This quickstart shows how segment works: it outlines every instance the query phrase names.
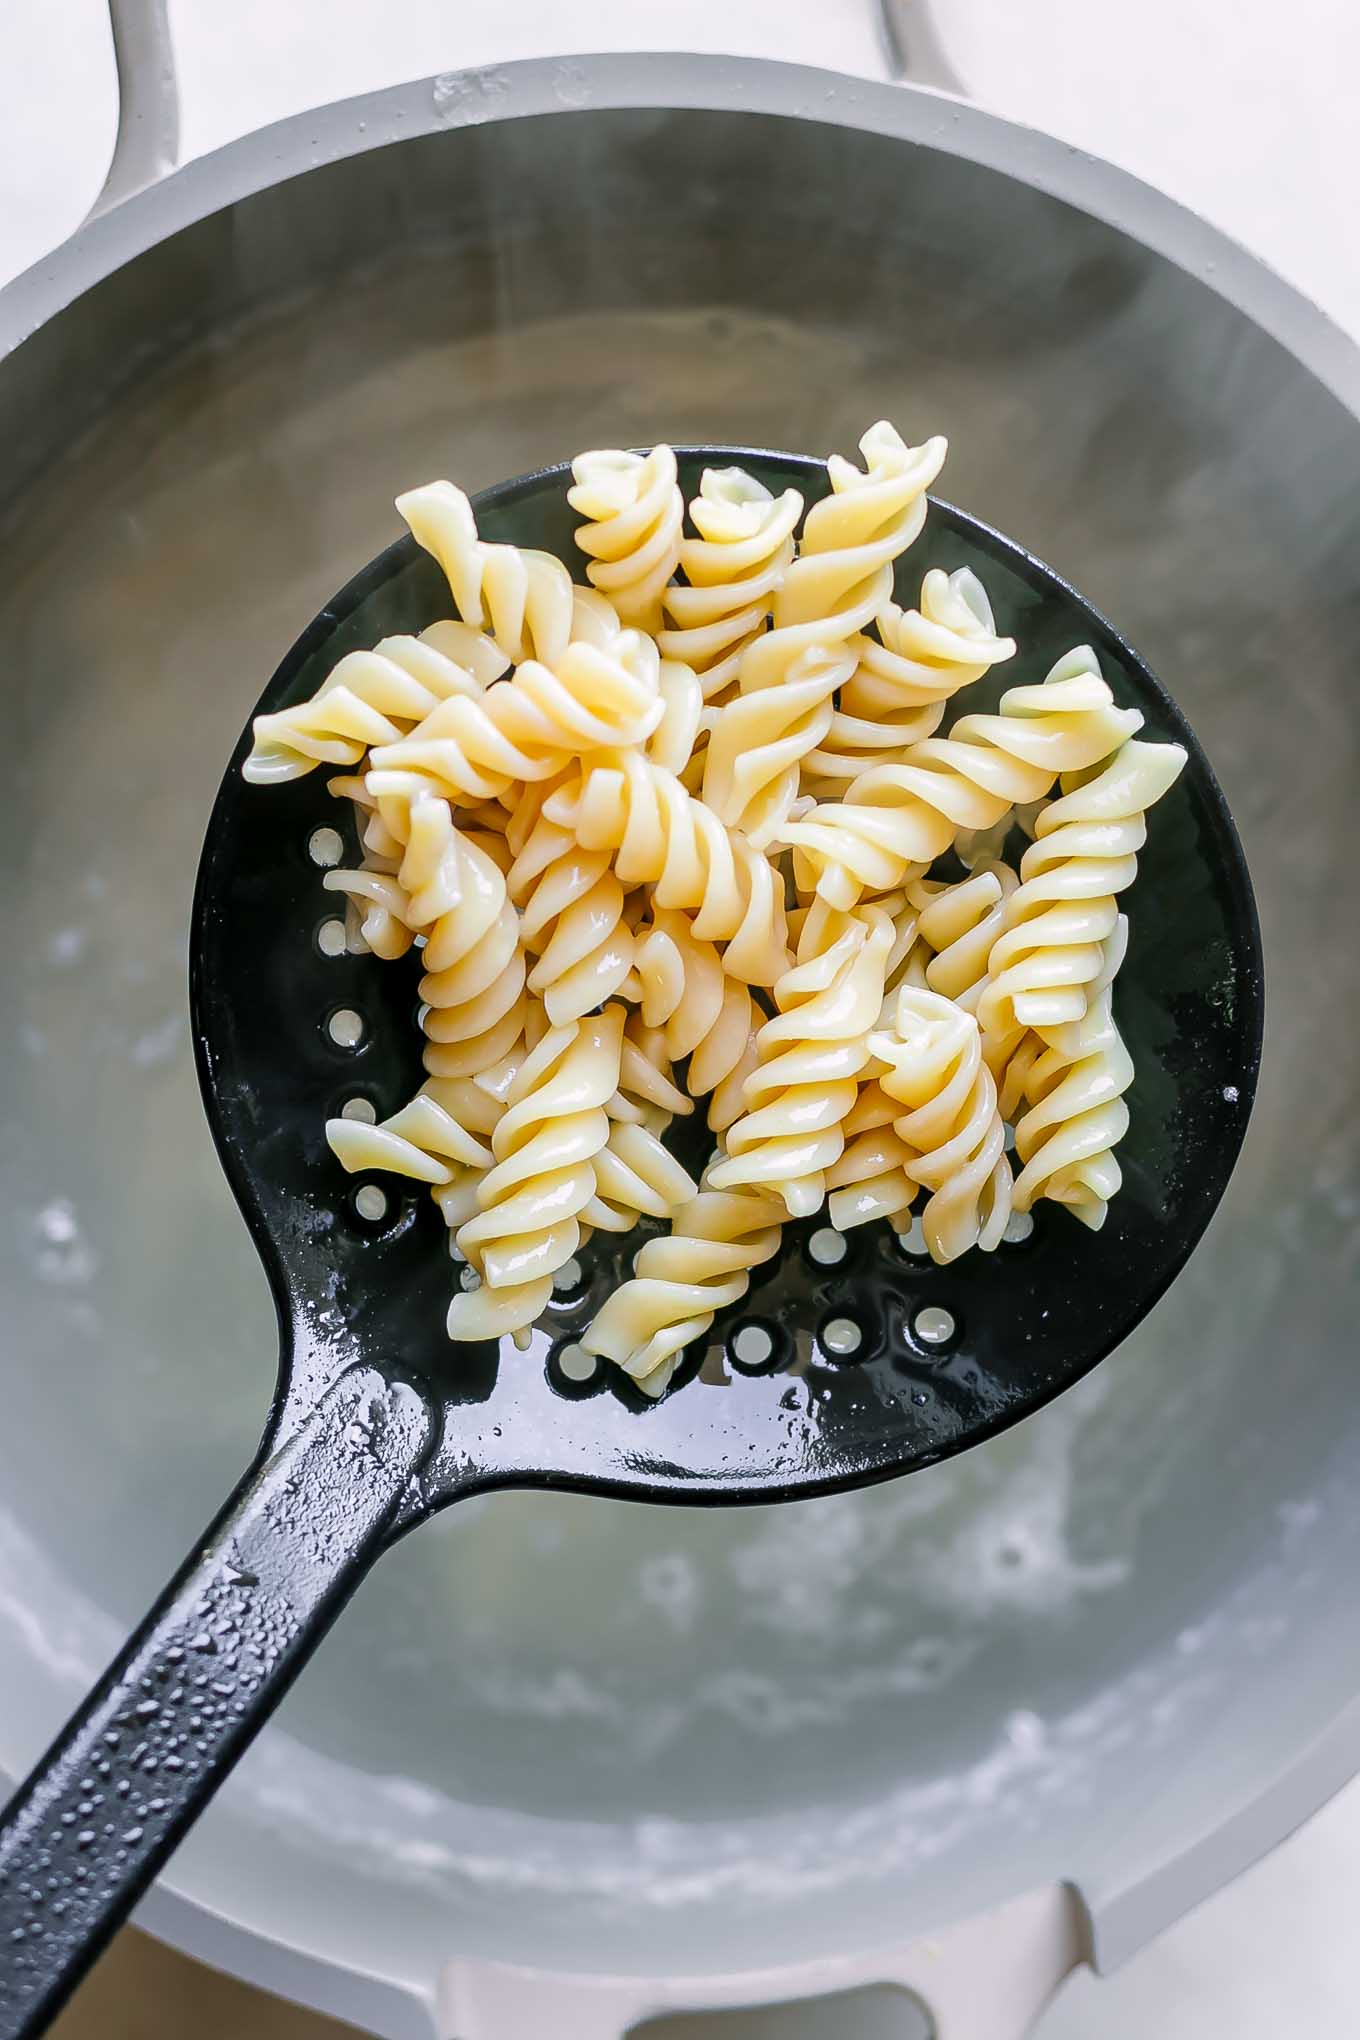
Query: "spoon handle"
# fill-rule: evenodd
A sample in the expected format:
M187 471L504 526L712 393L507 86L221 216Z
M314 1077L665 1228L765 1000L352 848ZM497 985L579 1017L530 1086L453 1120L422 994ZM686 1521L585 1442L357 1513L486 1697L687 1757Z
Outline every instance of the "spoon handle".
M332 1384L300 1429L246 1476L200 1544L0 1816L0 2040L29 2040L44 2030L278 1703L380 1550L401 1496L433 1445L436 1426L423 1393L367 1367L354 1367Z

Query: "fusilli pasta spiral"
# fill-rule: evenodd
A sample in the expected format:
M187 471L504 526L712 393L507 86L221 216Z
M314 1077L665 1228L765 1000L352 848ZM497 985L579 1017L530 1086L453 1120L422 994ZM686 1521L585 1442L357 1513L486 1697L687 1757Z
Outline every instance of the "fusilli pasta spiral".
M610 449L584 453L573 462L574 485L568 492L568 502L587 520L577 529L576 542L590 562L586 570L591 584L611 600L625 625L655 633L662 627L662 593L676 569L682 537L683 509L674 453L669 446L659 445L646 455Z
M788 964L783 883L764 854L730 830L672 774L633 751L589 762L544 800L543 813L571 832L581 847L611 851L615 873L626 885L653 884L656 905L692 914L694 935L701 941L723 942L725 970L752 986L772 985Z
M1109 1202L1121 1186L1121 1169L1112 1151L1127 1131L1130 1118L1124 1096L1134 1078L1133 1064L1112 1017L1111 986L1126 945L1127 923L1122 915L1104 947L1101 972L1090 989L1086 1012L1080 1020L1050 1030L1050 1045L1032 1066L1026 1087L1032 1103L1016 1125L1016 1149L1023 1166L1015 1182L1014 1207L1025 1211L1041 1196L1063 1203L1093 1231L1103 1226Z
M717 1311L742 1297L749 1285L752 1270L778 1253L783 1208L777 1197L748 1191L726 1193L704 1186L696 1197L673 1214L671 1235L646 1242L636 1258L634 1276L607 1297L582 1343L586 1350L616 1362L649 1394L659 1395L667 1384L685 1347L709 1328Z
M420 995L428 1009L424 1017L426 1068L442 1078L474 1077L502 1060L522 1034L527 1020L524 993L526 965L517 916L508 899L504 873L483 846L455 828L447 802L427 795L410 809L410 834L400 874L407 896L408 925L426 934Z
M698 674L705 702L719 701L736 682L741 656L747 645L764 627L783 577L794 556L794 533L804 505L799 492L789 488L777 498L743 469L706 469L688 511L699 537L681 541L678 565L686 580L665 588L662 602L670 625L656 636L663 655L686 662Z
M482 800L500 795L514 781L531 782L551 776L568 759L597 749L644 743L661 721L665 705L659 694L659 656L648 638L626 630L604 648L581 640L569 644L551 669L536 660L525 661L512 676L475 700L461 696L444 701L405 738L373 747L366 785L381 804L384 796L408 801L423 791L435 791L454 801Z
M585 851L568 831L541 813L521 842L518 829L512 825L511 844L517 853L506 878L511 898L520 911L523 942L535 959L528 975L528 989L541 997L553 1026L580 1018L615 996L633 967L635 939L625 917L625 892L606 851Z
M560 560L548 553L483 541L478 535L474 513L465 492L445 480L422 486L399 497L395 505L420 545L434 557L445 574L461 619L479 628L489 625L491 635L508 660L517 663L532 657L551 666L561 656L572 636L573 592L570 576Z
M761 1017L748 987L726 973L715 944L697 939L688 916L674 909L654 908L649 923L640 933L636 952L643 1022L662 1031L666 1050L673 1062L690 1057L687 1085L692 1098L712 1095L708 1121L718 1132L727 1128L743 1109L742 1084L757 1060L755 1033Z
M710 733L703 783L703 799L724 820L762 846L774 839L798 795L800 761L821 744L831 723L833 693L854 673L857 655L850 645L892 597L893 563L918 534L925 517L926 490L941 469L947 448L943 438L909 449L891 426L881 421L860 440L867 472L835 455L827 462L833 494L811 506L806 517L799 556L786 571L774 601L771 629L748 644L739 668L740 694L719 711Z
M843 1232L879 1218L887 1218L897 1231L903 1230L918 1188L907 1167L913 1153L897 1132L894 1124L901 1106L886 1094L877 1078L861 1084L857 1101L844 1122L845 1150L827 1172L829 1218L833 1227Z
M618 1087L624 1012L616 1003L601 1013L549 1031L527 1056L516 1074L491 1139L494 1163L477 1186L478 1212L459 1227L456 1243L482 1281L455 1296L449 1311L449 1334L456 1339L488 1339L512 1332L519 1340L547 1305L555 1275L581 1243L580 1215L596 1192L595 1160L609 1138L610 1123L605 1108Z
M1035 837L1021 863L1021 885L1007 900L1005 929L994 944L989 961L989 979L978 1004L978 1015L986 1032L1004 1034L1008 1028L1030 1026L1041 1032L1081 1018L1086 1008L1086 988L1103 967L1103 945L1115 928L1117 895L1131 884L1137 872L1137 854L1146 840L1145 813L1175 782L1187 760L1180 745L1129 741L1096 777L1086 777L1040 812Z
M466 623L441 620L416 637L397 635L382 640L371 650L355 650L341 659L313 697L295 707L256 716L253 726L253 747L242 769L245 777L254 783L272 783L300 777L322 763L355 765L371 746L393 743L451 697L475 700L506 670L508 659L488 637Z
M873 1034L871 1045L874 1056L886 1066L880 1080L883 1091L902 1107L894 1127L913 1157L905 1165L907 1174L932 1192L922 1212L922 1228L933 1260L949 1263L974 1245L990 1251L1000 1242L1012 1207L1012 1179L994 1081L984 1061L977 1019L937 993L905 987L899 996L895 1028Z
M1041 685L1011 688L1002 698L999 714L963 716L947 738L930 738L910 747L899 764L877 766L852 783L843 802L819 805L808 817L785 826L783 834L810 867L819 894L836 906L851 906L863 891L886 891L920 874L949 847L959 829L989 827L1009 806L1044 795L1060 773L1084 769L1109 757L1143 722L1139 711L1118 709L1089 648L1080 648L1058 662Z
M803 762L804 787L821 799L838 797L848 783L879 761L933 735L943 718L946 703L963 687L1015 653L1014 639L997 636L987 592L971 569L962 568L948 575L936 567L925 575L918 609L907 611L889 602L875 619L879 640L863 636L851 642L859 661L842 690L825 739Z
M713 1188L722 1190L753 1186L779 1193L791 1217L808 1216L820 1206L826 1192L826 1173L843 1153L845 1121L856 1101L859 1077L868 1059L870 1031L878 1021L894 927L886 914L870 906L857 915L810 914L802 932L798 959L773 988L778 1012L757 1034L757 1065L745 1081L746 1112L726 1132L727 1157L709 1173Z

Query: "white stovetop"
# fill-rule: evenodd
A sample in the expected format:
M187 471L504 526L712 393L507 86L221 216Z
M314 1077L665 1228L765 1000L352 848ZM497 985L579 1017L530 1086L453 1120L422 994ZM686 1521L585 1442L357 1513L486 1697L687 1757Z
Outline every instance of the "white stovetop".
M993 108L1107 157L1168 190L1262 255L1348 329L1360 336L1360 240L1353 218L1360 153L1352 80L1360 73L1360 7L1355 0L1137 0L935 0L942 41L970 93ZM885 47L871 0L575 0L338 0L169 0L183 94L183 154L198 155L267 120L402 79L540 53L629 48L728 50L885 75ZM1109 1980L1078 1979L1041 2024L1041 2040L1351 2040L1360 2028L1360 1967L1350 1894L1360 1885L1360 1785L1355 1785L1294 1840ZM113 141L115 87L104 0L0 0L0 284L72 232L98 190Z

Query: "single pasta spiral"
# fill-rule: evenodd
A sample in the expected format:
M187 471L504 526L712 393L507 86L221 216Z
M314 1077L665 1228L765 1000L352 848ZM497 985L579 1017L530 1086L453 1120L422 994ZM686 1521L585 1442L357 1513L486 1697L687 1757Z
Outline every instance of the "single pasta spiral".
M1089 991L1087 1009L1081 1020L1051 1030L1050 1043L1029 1071L1027 1094L1033 1103L1016 1125L1016 1146L1023 1166L1015 1184L1015 1208L1026 1211L1041 1196L1063 1203L1086 1225L1096 1231L1104 1224L1109 1201L1119 1189L1123 1175L1112 1151L1127 1130L1129 1115L1124 1096L1134 1077L1133 1064L1113 1019L1111 987L1127 944L1127 922L1122 914L1104 949L1101 972Z
M787 570L775 597L771 629L748 643L739 668L739 695L720 710L710 732L702 795L721 819L763 846L774 839L798 795L801 761L825 739L832 717L832 696L853 674L857 658L852 643L892 597L894 562L918 534L926 515L926 490L939 472L948 446L942 438L909 449L890 425L881 421L860 440L868 472L835 455L827 463L833 494L811 506L805 520L799 556Z
M413 804L410 813L410 834L399 877L407 896L407 924L426 935L420 996L425 1003L426 1068L441 1078L475 1077L503 1059L526 1027L525 956L516 913L508 898L505 876L485 847L455 827L446 801L427 795Z
M828 1213L832 1226L841 1233L878 1218L887 1218L898 1232L904 1229L918 1186L907 1170L913 1154L894 1127L901 1106L885 1092L877 1078L861 1084L856 1102L844 1123L845 1147L838 1161L827 1171Z
M1137 873L1137 854L1146 840L1145 812L1171 788L1187 761L1180 745L1128 741L1097 776L1082 779L1039 813L1035 839L1021 861L1021 884L1007 902L1005 928L990 952L988 981L977 1007L984 1032L999 1035L1028 1025L1046 1036L1049 1029L1080 1019L1086 1010L1087 986L1099 976L1104 960L1103 946L1116 927L1118 894L1130 885Z
M932 736L943 718L946 703L963 687L1015 653L1014 639L997 636L987 592L971 569L961 568L948 575L936 567L925 575L918 609L906 611L889 602L875 619L879 640L863 636L851 642L859 663L843 687L825 739L804 761L803 784L819 798L837 798L846 784L889 754Z
M413 941L413 931L409 923L407 897L398 877L366 858L358 869L333 869L324 873L323 887L346 896L347 945L352 954L370 952L388 961L404 956Z
M886 891L919 875L950 846L959 829L989 827L1009 806L1044 795L1060 773L1082 770L1109 757L1143 722L1139 711L1118 709L1089 648L1082 647L1058 661L1041 685L1015 687L1002 696L999 715L966 715L945 738L931 738L909 747L900 763L876 766L851 784L844 801L821 805L782 832L816 882L817 892L835 906L851 906L863 891Z
M827 1173L844 1148L844 1123L856 1102L859 1077L869 1057L869 1036L879 1017L894 927L886 914L872 906L855 915L811 913L803 927L798 959L773 988L778 1014L764 1024L757 1037L758 1064L745 1083L746 1112L726 1132L727 1157L709 1173L713 1188L723 1190L752 1186L778 1193L791 1217L810 1216L824 1200Z
M662 719L665 707L658 690L660 659L648 638L625 630L605 647L580 640L567 645L552 669L533 659L519 666L513 676L475 700L462 696L445 700L404 739L373 747L366 784L381 806L385 797L405 802L427 790L457 801L495 799L514 781L531 782L550 777L568 759L601 748L644 743Z
M904 1165L909 1176L932 1192L921 1214L923 1232L933 1260L948 1263L975 1245L991 1251L1001 1241L1012 1207L1012 1179L994 1081L984 1061L977 1019L935 992L907 987L899 995L895 1028L872 1036L872 1053L885 1067L880 1080L883 1091L900 1105L894 1128L913 1157Z
M385 1121L375 1124L341 1116L326 1122L326 1139L344 1168L351 1173L382 1171L399 1174L435 1186L448 1185L464 1170L485 1171L493 1162L492 1151L461 1123L456 1111L461 1099L454 1088L429 1078L412 1100Z
M355 765L371 746L392 744L449 698L475 700L507 669L508 659L491 640L467 623L441 620L416 637L399 635L383 639L372 649L346 653L311 699L290 708L254 717L253 747L242 769L247 781L271 784L305 775L321 763Z
M625 892L606 851L585 851L568 830L539 813L525 832L526 814L516 814L508 839L516 854L506 877L510 898L520 911L523 942L535 959L527 977L528 989L542 997L550 1022L558 1027L606 1003L623 986L633 966L635 939L625 917Z
M599 1014L548 1031L520 1065L492 1135L494 1163L477 1185L478 1212L459 1227L456 1244L482 1281L455 1296L449 1311L449 1335L456 1339L489 1339L513 1332L520 1344L550 1298L555 1274L576 1251L581 1239L580 1216L596 1192L595 1160L608 1140L610 1122L605 1108L618 1087L624 1011L615 1003Z
M586 519L576 532L576 543L588 557L587 575L593 586L610 599L625 625L656 634L662 627L662 594L676 568L682 539L683 507L674 453L669 446L657 445L647 456L611 449L584 453L573 462L574 485L568 492L568 503Z
M653 884L655 905L691 913L696 939L723 943L725 970L749 985L772 985L788 964L783 882L764 853L730 830L670 772L635 752L619 752L586 763L543 801L543 814L569 831L581 847L610 852L615 873L626 886Z
M643 1023L660 1029L666 1053L673 1062L690 1057L687 1085L691 1098L712 1095L708 1122L719 1132L728 1127L743 1109L742 1083L757 1062L756 1030L761 1018L748 986L726 974L716 944L696 938L690 917L674 909L654 908L648 924L639 934L636 953Z
M573 592L569 574L561 561L551 554L483 541L478 535L474 513L465 492L444 479L410 491L396 499L396 507L419 544L435 558L446 577L461 618L480 629L486 625L506 658L517 664L531 657L551 665L561 656L572 636Z
M671 1235L646 1242L636 1257L634 1276L609 1295L581 1342L586 1350L618 1363L648 1394L659 1395L670 1380L684 1348L708 1329L717 1311L738 1300L748 1288L753 1269L772 1258L779 1250L783 1206L775 1196L751 1191L722 1192L703 1186L697 1196L673 1213Z
M794 532L803 509L803 498L792 488L775 499L759 481L738 467L705 470L688 514L700 536L680 542L679 566L686 580L666 587L662 602L670 627L659 632L656 640L664 656L686 662L699 677L705 702L715 701L735 685L743 650L764 627L781 581L794 556Z
M618 1090L608 1104L610 1131L606 1146L596 1158L596 1195L584 1209L583 1218L593 1228L622 1233L631 1229L641 1215L663 1218L698 1192L696 1183L666 1148L662 1138L674 1117L692 1114L694 1102L675 1086L660 1031L646 1026L638 1012L631 1011L625 1024Z
M933 954L924 971L927 987L975 1014L988 974L988 962L993 944L1005 925L1006 902L1020 882L1015 872L1002 862L988 862L962 881L942 884L920 879L907 887L907 895L919 909L918 932Z

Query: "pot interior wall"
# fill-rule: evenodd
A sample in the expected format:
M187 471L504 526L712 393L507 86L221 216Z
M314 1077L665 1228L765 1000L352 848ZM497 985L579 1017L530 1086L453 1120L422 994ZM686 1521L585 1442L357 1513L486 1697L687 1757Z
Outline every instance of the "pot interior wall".
M0 435L12 450L3 538L0 975L0 1283L6 1400L0 1452L0 1761L21 1768L208 1514L257 1438L272 1372L271 1308L201 1122L187 1034L183 947L199 836L225 753L276 658L322 600L393 533L396 491L444 472L472 487L594 444L709 439L846 451L878 415L954 442L942 492L1024 540L1100 604L1168 680L1205 740L1241 824L1265 922L1271 1027L1255 1128L1226 1206L1183 1280L1129 1346L1039 1418L963 1459L898 1485L782 1511L703 1515L533 1494L468 1503L390 1555L175 1868L171 1881L268 1933L401 1975L456 1949L609 1968L756 1963L883 1939L1057 1874L1105 1881L1149 1864L1223 1816L1356 1689L1360 1503L1342 1477L1360 1422L1353 1386L1357 1218L1357 634L1360 576L1356 421L1209 287L1061 203L939 152L812 122L660 112L578 113L436 134L304 175L180 233L55 320L0 371ZM1175 941L1174 901L1139 899L1134 939Z

